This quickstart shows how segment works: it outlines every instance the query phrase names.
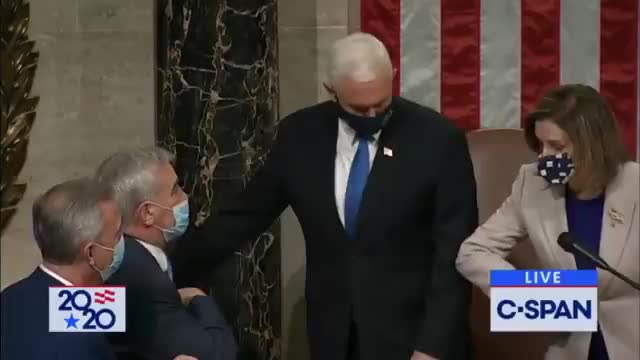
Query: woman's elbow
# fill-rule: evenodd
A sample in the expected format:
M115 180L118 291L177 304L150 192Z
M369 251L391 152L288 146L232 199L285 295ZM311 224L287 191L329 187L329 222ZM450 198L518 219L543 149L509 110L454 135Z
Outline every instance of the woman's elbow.
M475 246L469 241L472 238L469 238L462 243L460 247L456 258L455 265L458 272L466 278L468 279L471 265L474 261L474 253L477 253L477 249L474 249Z

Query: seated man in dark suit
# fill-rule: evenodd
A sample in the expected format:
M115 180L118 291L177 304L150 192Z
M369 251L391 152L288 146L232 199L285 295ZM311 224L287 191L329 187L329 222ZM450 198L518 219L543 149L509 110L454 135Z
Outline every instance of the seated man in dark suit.
M9 360L67 359L112 360L115 356L106 337L100 333L71 333L49 332L48 299L48 287L53 286L90 286L101 285L118 267L123 257L125 249L120 228L121 220L116 204L93 180L85 178L66 182L55 186L37 199L33 206L33 226L34 236L43 258L42 263L31 275L8 287L0 294L1 322L1 358Z
M112 343L126 345L137 354L149 359L159 360L170 359L179 354L189 355L201 360L225 360L236 359L237 347L232 331L212 297L195 288L186 288L177 290L172 280L171 265L165 252L168 243L177 240L189 225L189 210L187 196L177 183L177 176L172 165L173 155L163 149L152 147L114 154L100 165L96 173L97 180L111 188L123 217L123 230L125 234L125 246L127 254L121 267L110 280L110 284L127 286L127 333L122 336L111 336Z

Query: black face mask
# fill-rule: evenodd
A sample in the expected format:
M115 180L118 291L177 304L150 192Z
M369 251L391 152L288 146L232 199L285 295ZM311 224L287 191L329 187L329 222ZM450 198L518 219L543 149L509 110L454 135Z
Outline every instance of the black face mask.
M393 102L382 112L372 117L353 114L347 111L336 101L336 105L338 108L338 116L346 122L356 133L360 137L370 138L371 137L382 129L388 121L392 113L392 106Z

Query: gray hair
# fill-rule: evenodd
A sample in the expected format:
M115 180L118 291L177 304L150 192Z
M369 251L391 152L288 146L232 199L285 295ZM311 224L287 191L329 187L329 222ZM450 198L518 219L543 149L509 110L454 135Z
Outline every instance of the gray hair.
M166 150L153 146L115 153L105 160L98 168L95 175L96 179L110 188L123 218L123 225L129 225L133 222L136 209L143 201L152 199L157 193L157 180L154 172L160 166L166 163L173 163L174 155Z
M386 48L382 42L372 35L364 33L356 32L336 41L330 49L327 74L329 82L333 84L342 78L347 77L357 81L370 81L382 73L386 72L391 75L393 74L393 68L389 54Z
M44 260L55 264L66 265L74 263L81 251L83 244L88 241L96 241L100 235L104 225L103 215L99 206L101 202L111 200L108 190L93 179L85 177L64 182L53 187L35 200L32 209L33 233Z

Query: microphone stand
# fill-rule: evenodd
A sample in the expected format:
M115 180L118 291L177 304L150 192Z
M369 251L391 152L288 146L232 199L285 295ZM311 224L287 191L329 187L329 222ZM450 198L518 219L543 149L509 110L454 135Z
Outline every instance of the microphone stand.
M593 261L596 266L597 267L608 272L629 285L636 290L640 291L640 285L616 270L612 267L603 259L599 256L595 255L588 250L584 248L578 243L575 240L569 233L565 232L560 235L558 239L558 245L564 250L575 255L579 253L580 255L584 256Z
M597 267L610 273L619 279L623 281L635 289L640 291L640 285L627 277L623 274L619 272L612 267L603 259L598 256L595 256L585 249L578 244L574 243L572 247L578 252L582 255L585 256L595 263L596 267Z
M606 268L599 266L597 267L601 267L604 270L609 272L635 289L639 291L640 291L640 284L637 283L627 277L613 268L606 264Z

